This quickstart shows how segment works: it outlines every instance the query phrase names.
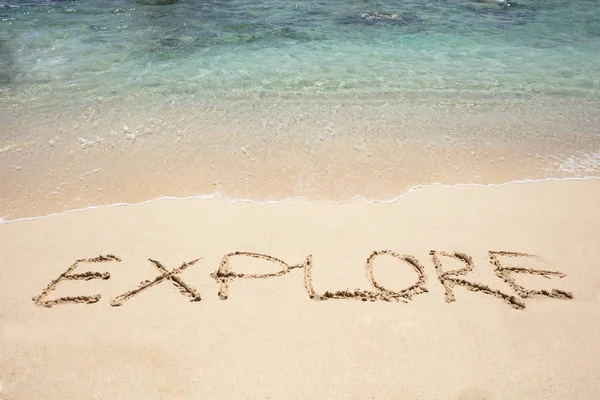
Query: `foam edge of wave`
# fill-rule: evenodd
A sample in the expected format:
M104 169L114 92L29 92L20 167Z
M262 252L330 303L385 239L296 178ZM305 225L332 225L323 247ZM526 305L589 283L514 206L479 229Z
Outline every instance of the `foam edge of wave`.
M164 196L136 203L118 203L80 208L39 216L18 218L10 220L0 217L0 225L5 224L29 221L61 216L67 214L98 209L105 209L119 207L134 206L138 206L166 200L176 201L197 199L198 200L208 200L218 198L231 203L247 203L259 205L277 204L281 204L294 201L312 201L320 203L327 203L339 205L346 204L359 200L367 204L392 204L397 202L410 195L420 189L425 189L431 187L444 187L448 188L469 186L467 187L480 187L487 188L508 186L513 185L565 181L584 181L600 179L600 176L584 176L582 177L547 178L539 179L527 179L517 180L500 183L483 184L473 183L446 184L436 182L412 186L403 194L386 199L369 199L361 195L356 195L346 200L339 201L327 200L316 200L305 197L290 197L278 200L266 200L262 201L245 198L229 198L218 192L206 195L197 195L182 197L168 196Z

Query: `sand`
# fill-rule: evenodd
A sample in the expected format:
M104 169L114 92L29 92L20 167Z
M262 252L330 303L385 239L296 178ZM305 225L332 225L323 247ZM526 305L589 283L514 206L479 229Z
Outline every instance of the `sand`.
M600 392L600 180L516 184L499 187L425 187L392 204L367 204L359 200L343 205L296 200L281 204L230 203L222 199L168 200L130 207L113 207L0 225L0 398L6 399L391 399L597 399ZM447 273L462 268L465 275Z

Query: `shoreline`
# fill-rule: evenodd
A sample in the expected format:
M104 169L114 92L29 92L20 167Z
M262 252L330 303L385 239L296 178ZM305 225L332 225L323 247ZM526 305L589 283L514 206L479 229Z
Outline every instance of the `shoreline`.
M580 110L559 108L535 109L478 110L477 105L434 109L396 101L364 104L358 101L336 102L301 102L291 100L282 102L206 103L191 103L147 109L88 109L66 115L37 113L21 115L22 108L13 110L4 129L0 133L0 179L3 183L0 199L0 216L9 219L42 215L91 206L121 203L138 203L163 196L185 197L218 193L227 198L274 200L299 197L320 200L347 201L358 195L374 199L392 199L416 186L436 182L451 185L462 183L495 184L517 180L593 176L600 175L600 127L592 115L593 106Z
M497 183L482 184L474 183L445 184L436 182L427 184L413 186L406 193L387 199L368 199L362 195L357 195L347 200L338 201L323 199L312 199L304 197L299 197L287 198L279 200L256 200L245 198L229 198L218 193L203 195L195 195L183 197L168 196L164 196L135 203L118 203L103 205L98 205L77 209L72 209L60 212L37 216L17 218L13 220L7 220L0 216L0 225L36 220L54 217L59 217L63 215L99 209L108 209L118 207L135 207L157 202L168 201L205 200L223 200L231 204L240 203L245 203L257 205L275 205L298 201L325 204L343 205L359 201L365 204L392 204L398 202L419 190L435 187L453 188L460 187L497 188L508 186L517 185L535 184L549 182L581 181L582 182L600 179L600 176L584 176L582 177L567 177L561 178L553 177L538 179L526 179Z

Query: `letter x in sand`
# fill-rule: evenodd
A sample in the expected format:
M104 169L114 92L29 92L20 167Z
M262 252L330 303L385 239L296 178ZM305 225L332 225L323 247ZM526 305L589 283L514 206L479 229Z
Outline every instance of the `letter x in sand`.
M181 266L170 271L165 268L161 263L155 260L149 259L162 274L151 280L142 281L138 287L122 294L116 297L110 302L111 306L120 306L125 302L139 293L164 281L169 280L176 286L183 295L190 297L191 301L200 301L201 299L200 293L194 288L186 283L177 275L190 266L194 265L198 261L202 259L200 258L189 262L184 262Z

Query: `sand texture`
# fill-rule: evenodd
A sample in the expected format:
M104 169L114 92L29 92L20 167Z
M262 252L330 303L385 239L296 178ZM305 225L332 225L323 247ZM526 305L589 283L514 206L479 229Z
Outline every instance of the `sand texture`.
M39 399L493 399L598 399L600 386L600 180L516 184L492 188L468 186L423 188L393 204L367 204L361 201L339 205L298 200L280 204L229 203L223 199L163 201L137 206L98 209L0 225L0 398L4 400Z

